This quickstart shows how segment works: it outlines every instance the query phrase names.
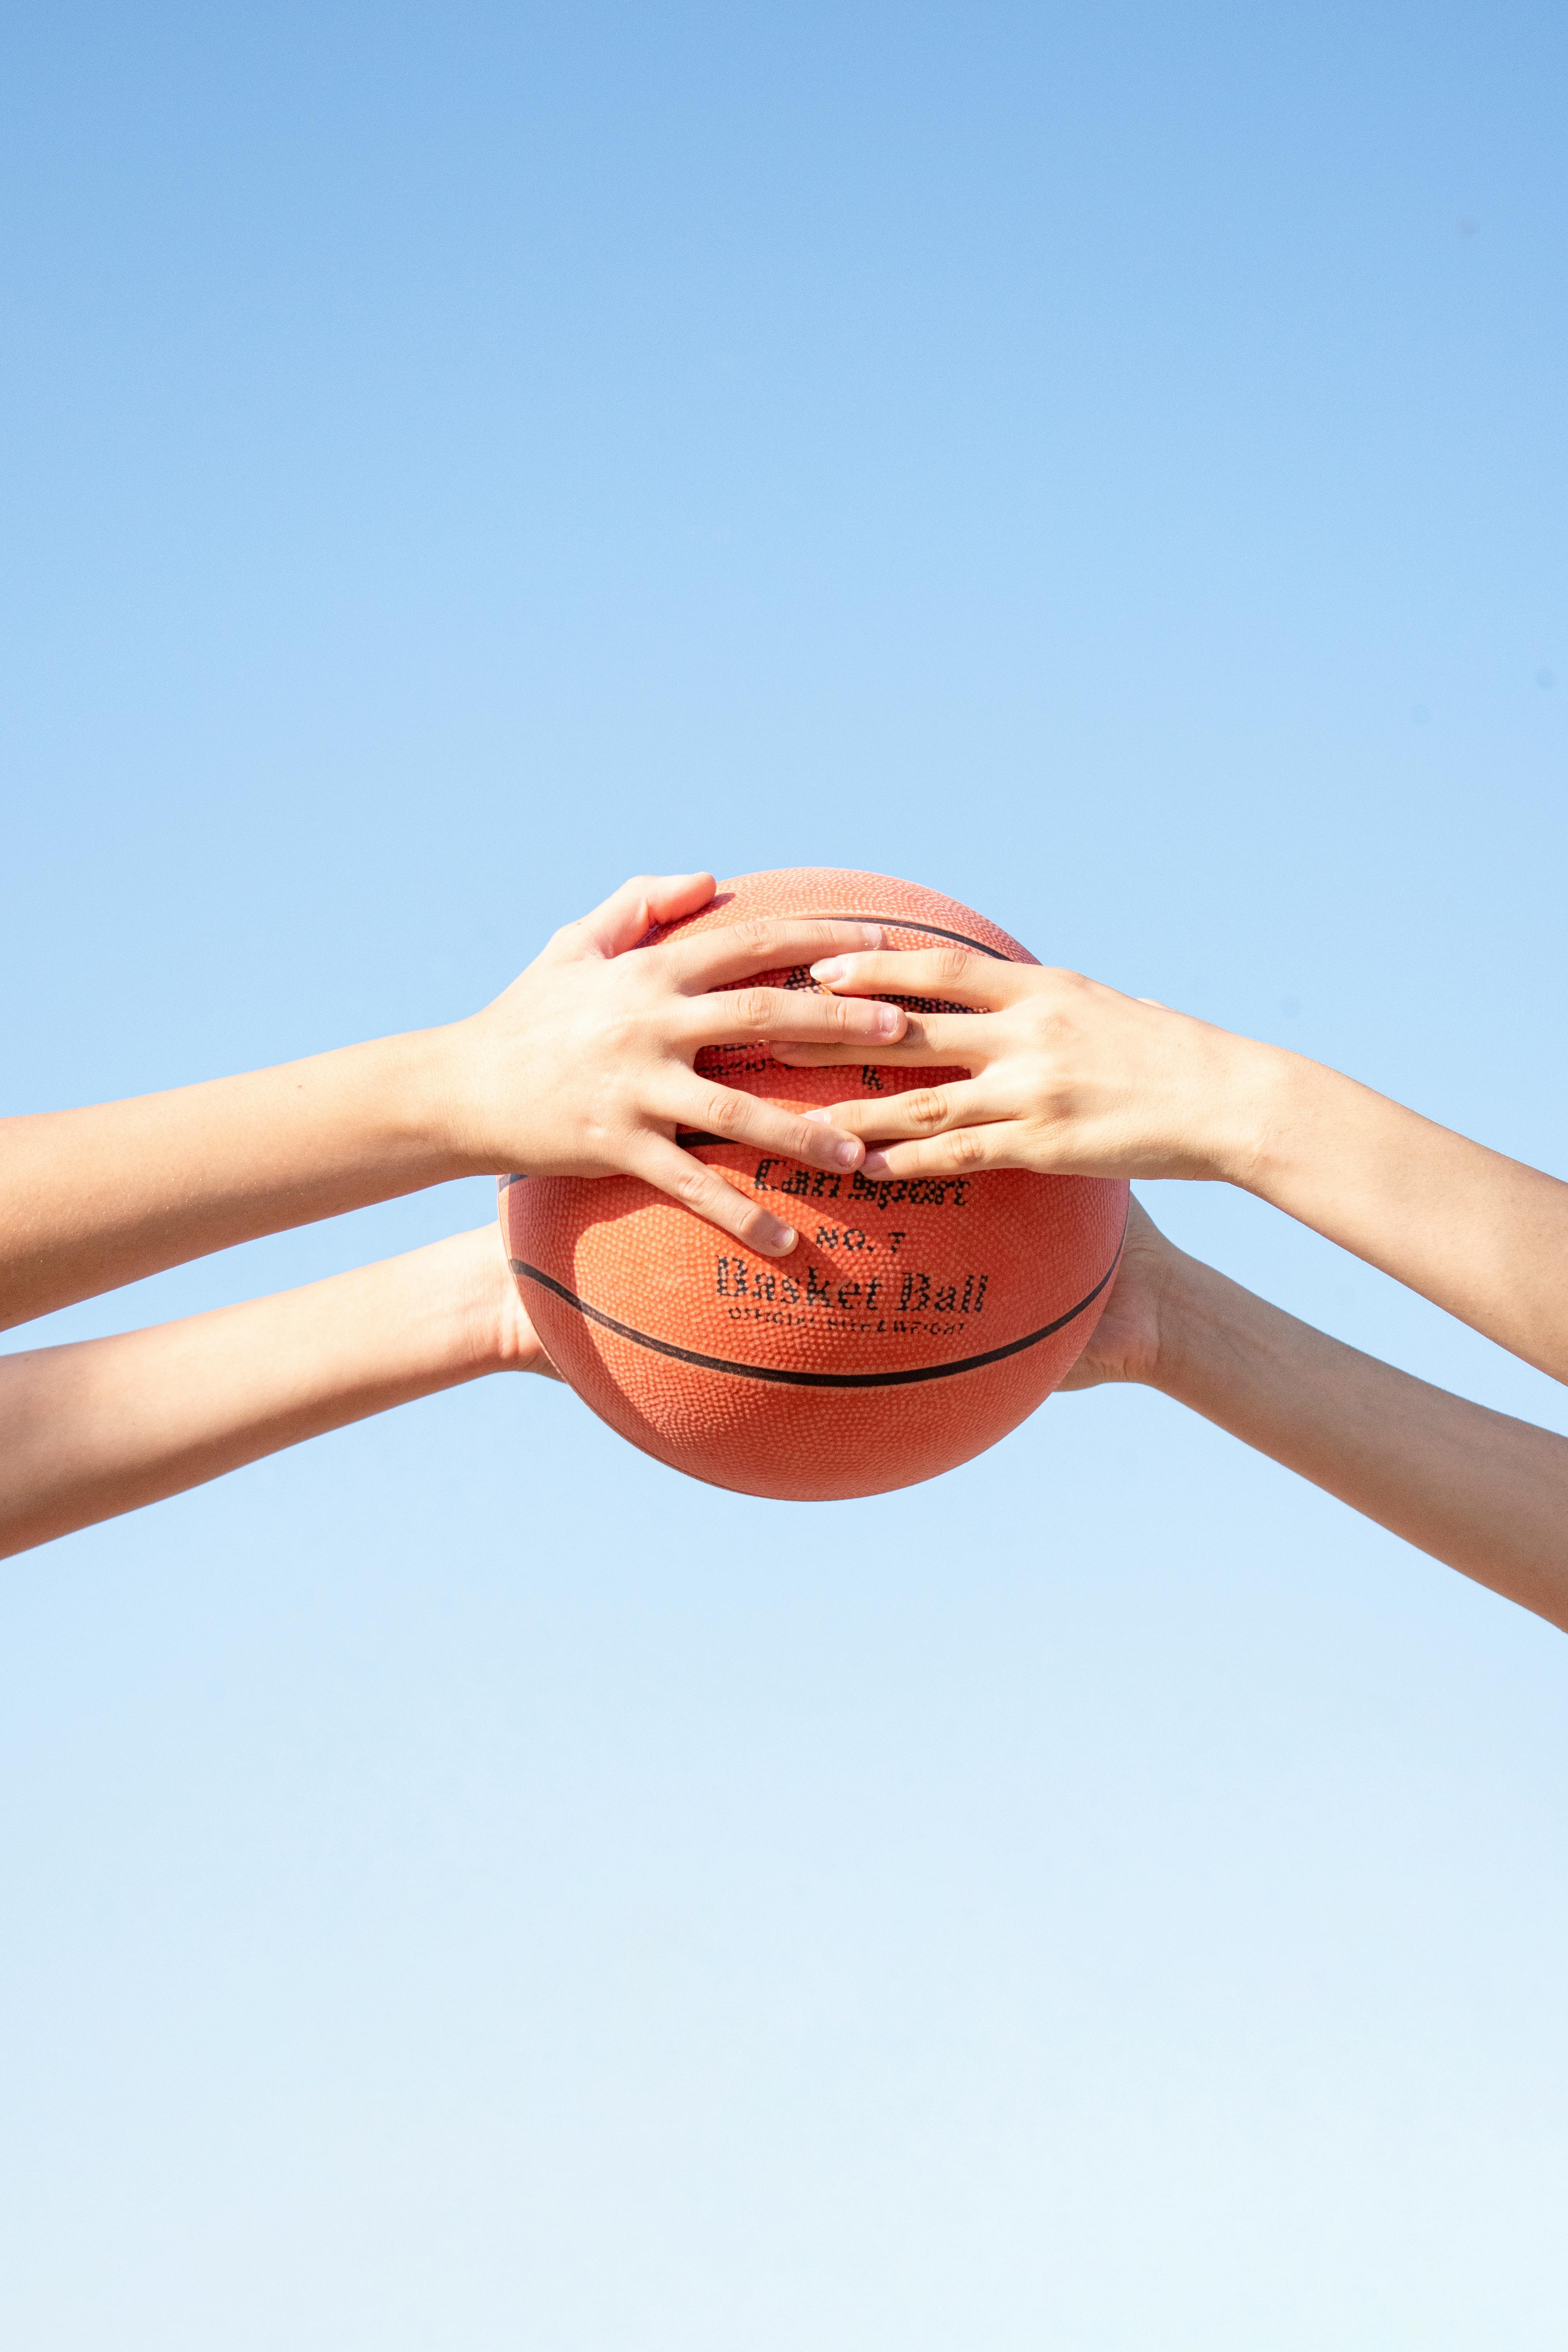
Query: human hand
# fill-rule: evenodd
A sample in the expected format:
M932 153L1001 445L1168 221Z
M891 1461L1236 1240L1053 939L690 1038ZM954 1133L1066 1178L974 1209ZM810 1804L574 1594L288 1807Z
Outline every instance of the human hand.
M901 1009L799 990L735 987L751 974L880 944L879 926L803 919L755 919L637 949L650 929L698 910L714 893L711 875L633 879L590 915L557 932L536 961L488 1009L441 1034L443 1118L460 1166L477 1171L586 1177L635 1173L757 1252L782 1257L795 1246L795 1232L677 1145L680 1127L839 1172L859 1165L865 1146L837 1123L806 1118L698 1075L692 1065L701 1048L725 1043L858 1041L854 1059L883 1055L904 1033Z
M947 1010L910 1011L902 1040L873 1056L883 1066L961 1066L970 1076L942 1086L832 1105L813 1116L881 1147L868 1151L862 1172L873 1178L1010 1168L1108 1177L1246 1178L1270 1050L1146 1000L1132 999L1073 972L1008 962L952 948L909 953L858 953L813 964L813 978L836 993L934 1000ZM780 1044L773 1057L792 1068L862 1062L873 1057L846 1045Z
M1080 1357L1059 1385L1062 1391L1084 1389L1109 1382L1154 1385L1170 1309L1170 1276L1179 1255L1135 1198L1130 1198L1127 1226L1116 1277L1103 1311Z
M499 1218L448 1240L436 1266L448 1299L447 1311L458 1334L456 1350L473 1370L532 1372L559 1381L560 1377L531 1323L511 1269Z

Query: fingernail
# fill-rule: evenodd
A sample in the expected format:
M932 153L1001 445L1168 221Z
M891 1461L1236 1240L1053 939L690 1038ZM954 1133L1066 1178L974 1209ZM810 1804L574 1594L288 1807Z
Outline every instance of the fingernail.
M889 1175L890 1171L885 1151L878 1149L868 1149L862 1165L862 1172L868 1176L883 1177Z
M883 933L880 926L873 925L861 926L861 935L868 948L874 949L879 948L882 944Z
M784 1255L795 1246L797 1237L795 1229L778 1221L771 1221L762 1245L770 1252Z
M874 1025L877 1033L884 1036L891 1037L897 1033L901 1024L902 1014L899 1008L886 1004L877 1009Z
M804 1111L802 1115L806 1121L816 1124L826 1125L830 1123L828 1109L825 1107L814 1107Z
M824 960L810 966L810 976L820 982L832 982L843 978L848 968L848 958L840 956Z
M835 1147L834 1157L838 1164L847 1169L856 1165L861 1156L859 1145L852 1139L847 1139Z

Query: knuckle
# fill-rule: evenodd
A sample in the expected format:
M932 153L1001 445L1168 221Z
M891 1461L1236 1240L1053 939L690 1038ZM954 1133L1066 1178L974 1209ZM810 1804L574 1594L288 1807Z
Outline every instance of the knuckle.
M767 918L751 917L741 919L733 927L736 946L748 951L764 952L773 947L776 936L774 924Z
M948 1141L948 1149L952 1166L959 1168L973 1168L982 1163L985 1155L984 1140L978 1131L972 1129L962 1129L953 1133Z
M948 946L934 950L934 968L938 980L952 984L962 983L968 979L973 959L967 951L956 946Z
M761 1030L768 1027L776 1009L776 1001L773 992L752 986L737 992L734 998L734 1016L737 1024L750 1030Z
M703 1124L711 1132L731 1135L741 1132L746 1127L746 1100L727 1087L716 1087L708 1093L703 1112Z
M609 1013L604 1020L600 1034L604 1052L612 1067L617 1066L628 1068L633 1066L633 1056L647 1053L647 1044L643 1024L634 1013L617 1009Z
M924 1087L913 1091L905 1097L903 1108L911 1122L921 1127L932 1128L940 1126L947 1113L947 1097L942 1088Z
M1044 1010L1065 1023L1078 1018L1095 984L1079 973L1064 968L1049 972L1047 986L1040 992L1038 1002Z
M1037 1045L1049 1051L1058 1047L1071 1033L1074 1025L1072 1010L1069 1003L1055 1000L1048 994L1029 1002L1026 1010L1025 1025Z
M683 1171L673 1180L672 1191L684 1205L694 1210L703 1210L709 1203L710 1196L710 1181L706 1171L695 1162L690 1170Z

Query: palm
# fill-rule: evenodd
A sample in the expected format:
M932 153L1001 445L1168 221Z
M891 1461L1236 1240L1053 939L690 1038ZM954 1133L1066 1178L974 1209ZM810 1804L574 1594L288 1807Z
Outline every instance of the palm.
M1146 1383L1152 1380L1159 1355L1159 1307L1163 1264L1172 1247L1135 1198L1131 1200L1121 1263L1106 1307L1080 1358L1060 1385L1063 1390L1083 1389L1111 1381Z

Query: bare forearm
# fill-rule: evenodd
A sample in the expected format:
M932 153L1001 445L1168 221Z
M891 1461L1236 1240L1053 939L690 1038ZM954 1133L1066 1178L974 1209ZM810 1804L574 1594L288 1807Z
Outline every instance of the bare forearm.
M431 1113L437 1032L361 1045L282 1066L120 1103L0 1120L0 1328L244 1240L326 1217L469 1171L440 1143Z
M539 1359L522 1318L510 1317L495 1232L484 1230L288 1293L123 1336L0 1358L0 1553L13 1552L168 1496L323 1432L510 1365L526 1370Z
M863 1149L842 1131L699 1075L698 1056L711 1045L853 1036L879 1044L901 1034L907 1016L894 1005L840 1004L816 992L731 984L827 952L879 942L879 925L808 917L748 919L684 938L679 929L714 897L711 875L634 878L588 916L557 932L526 971L483 1011L449 1024L138 1101L0 1121L0 1328L216 1249L466 1174L519 1171L587 1178L634 1173L764 1255L788 1255L795 1231L678 1146L682 1125L837 1170L858 1163Z
M1568 1440L1440 1391L1313 1329L1181 1254L1172 1251L1163 1275L1159 1351L1151 1383L1443 1561L1568 1631Z
M1568 1185L1435 1124L1332 1070L1298 1056L1240 1045L1253 1094L1246 1142L1231 1171L1247 1189L1386 1272L1553 1377L1568 1380Z
M827 1116L878 1145L864 1171L872 1178L974 1173L990 1166L1113 1178L1224 1180L1254 1192L1405 1284L1552 1376L1568 1381L1568 1185L1445 1129L1327 1067L1067 972L1000 961L952 950L840 956L812 968L826 986L946 1001L952 1010L915 1015L902 1038L878 1056L905 1069L962 1067L968 1078L833 1106ZM859 1058L844 1043L775 1049L790 1067L822 1067Z

